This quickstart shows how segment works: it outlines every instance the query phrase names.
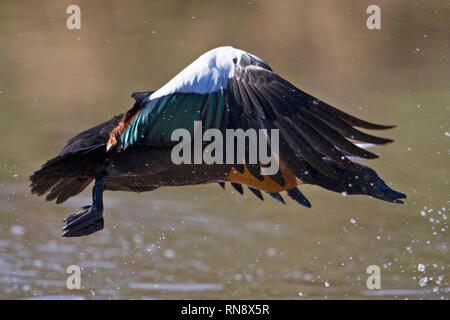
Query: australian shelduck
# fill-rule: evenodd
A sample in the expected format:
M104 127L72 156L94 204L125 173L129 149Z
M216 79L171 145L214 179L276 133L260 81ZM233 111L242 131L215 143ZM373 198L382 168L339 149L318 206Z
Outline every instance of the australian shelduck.
M263 199L262 191L284 203L280 192L286 191L291 198L307 208L311 206L308 200L297 188L300 184L313 184L339 193L368 195L378 199L401 204L406 195L389 188L373 169L353 161L377 158L376 154L365 150L371 146L388 143L392 140L370 135L355 128L379 130L394 127L371 123L347 114L304 92L279 76L262 60L255 55L227 46L211 50L202 55L157 91L137 92L130 95L136 100L130 110L83 132L70 139L58 155L44 164L41 168L30 176L31 192L39 196L46 194L46 200L61 203L81 192L93 181L92 204L65 218L64 237L76 237L90 234L104 228L102 195L104 190L116 190L138 192L151 191L160 187L218 183L223 187L228 181L239 193L243 193L243 184L259 198ZM275 154L279 169L273 174L265 174L261 162L250 163L248 146L240 153L234 149L233 162L195 163L174 163L172 156L173 148L179 142L172 139L172 133L177 129L185 129L192 134L195 121L201 121L203 131L214 129L225 135L228 129L265 130L268 145L272 143L270 131L278 130L278 154ZM225 159L230 150L223 149Z

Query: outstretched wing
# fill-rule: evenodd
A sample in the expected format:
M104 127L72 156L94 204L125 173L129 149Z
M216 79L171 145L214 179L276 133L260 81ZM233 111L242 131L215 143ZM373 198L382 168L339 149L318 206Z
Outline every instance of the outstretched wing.
M246 127L276 129L280 129L280 157L287 165L290 170L298 177L303 168L296 168L296 156L300 156L315 168L327 175L333 175L332 169L326 163L323 156L330 158L343 167L351 170L355 168L353 164L342 152L368 159L376 158L376 155L355 145L347 139L378 144L383 144L393 141L367 134L354 128L355 126L370 129L385 129L390 127L370 123L354 117L335 108L302 91L269 70L253 65L242 66L238 65L234 77L230 79L227 97L227 102L231 107L227 118L233 127ZM233 113L241 116L237 118Z
M202 56L173 79L165 86L147 98L143 107L119 137L115 146L119 151L137 143L152 145L172 145L176 143L170 140L171 134L175 129L184 128L193 132L193 121L202 121L203 129L216 128L224 131L228 129L280 129L280 160L296 176L301 179L306 170L298 160L302 159L325 175L334 176L334 171L323 158L329 158L344 168L358 171L353 162L348 159L346 154L367 159L376 158L376 155L359 147L349 140L378 144L383 144L393 141L364 133L354 127L369 129L386 129L392 127L370 123L347 114L302 91L273 72L270 67L257 57L234 48L234 53L218 55L213 58ZM260 170L252 170L252 174L257 175Z

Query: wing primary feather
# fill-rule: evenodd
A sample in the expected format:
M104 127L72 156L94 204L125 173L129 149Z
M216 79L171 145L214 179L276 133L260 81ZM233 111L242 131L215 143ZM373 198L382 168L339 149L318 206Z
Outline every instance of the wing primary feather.
M257 85L253 84L254 85L249 85L254 95L259 98L261 108L263 109L264 117L264 119L271 120L272 120L276 119L276 116L272 108L270 100L270 97L266 97L266 96L263 91L259 89Z
M244 82L243 81L242 86L247 95L249 103L251 101L251 105L254 109L254 114L255 112L257 118L265 119L265 117L264 110L260 102L260 100L254 93L251 87L248 83Z
M242 108L240 104L236 102L238 104L233 104L233 102L237 96L234 94L228 94L226 101L227 109L229 109L228 113L227 126L222 126L222 131L226 136L226 129L233 129L235 130L243 127L241 120ZM244 165L238 163L237 152L237 148L238 146L236 142L236 138L235 136L233 146L234 144L234 168L241 173L244 173ZM235 87L235 81L230 81L231 87ZM235 91L236 89L231 88L229 89ZM242 161L245 159L239 159ZM225 158L227 156L224 154Z
M232 187L239 193L242 195L243 195L243 189L242 185L237 183L231 182Z
M350 170L357 171L358 169L355 165L340 152L327 140L319 133L312 127L307 123L301 119L297 119L295 123L288 118L284 120L288 122L311 144L311 146L343 167Z
M384 144L392 142L394 140L373 136L365 133L358 130L354 128L346 122L336 117L332 118L326 113L321 110L317 107L311 108L311 107L307 109L313 113L317 113L321 114L321 118L337 131L345 137L364 142L379 144Z
M290 171L298 178L303 181L304 176L309 174L309 170L304 164L304 160L299 158L287 144L282 138L279 143L280 151L280 162L283 162Z
M286 182L282 173L281 170L278 170L275 174L267 176L273 181L279 185L283 187L286 185ZM267 130L267 136L266 143L267 145L266 150L270 150L270 145L269 141L271 141L271 131L269 130ZM266 128L269 126L268 125L264 123L268 121L265 121L261 120L260 125L262 128ZM272 155L270 156L274 156L276 155Z
M344 136L353 139L361 141L379 144L385 144L393 141L392 140L370 135L360 131L354 128L336 114L331 113L328 109L327 105L322 103L318 100L302 92L290 84L290 89L281 87L279 89L280 83L265 88L268 93L274 96L274 98L281 96L278 100L278 104L284 105L283 110L285 114L289 109L288 116L299 113L300 109L304 109L317 117L318 116ZM296 96L300 97L295 100L292 96ZM309 97L309 101L305 101L306 97ZM297 108L292 108L292 106L297 106ZM345 114L342 111L341 114Z
M381 130L388 129L396 127L395 125L382 125L369 122L355 117L323 102L321 100L320 105L324 106L323 110L328 113L336 117L340 118L349 124L353 126L355 126L367 129L377 130Z
M380 130L394 128L396 125L382 125L373 123L357 118L346 113L321 101L297 88L293 85L284 79L275 74L272 74L275 80L273 86L275 88L283 92L289 92L298 99L299 99L306 103L302 104L302 106L313 104L317 106L318 105L322 108L320 109L332 117L330 118L337 118L341 119L346 122L350 125L359 127L367 129Z
M288 195L294 200L300 204L306 207L310 208L311 206L311 205L307 198L302 194L298 188L293 188L289 190L287 190Z
M261 194L260 190L250 187L247 187L256 197L263 201L264 201L264 199L262 193Z
M284 200L280 194L278 193L271 192L267 192L270 196L282 203L285 204L286 204Z
M289 124L285 125L279 125L280 133L286 141L291 148L314 167L324 174L331 177L335 177L335 172L311 146L302 136L295 134Z
M357 140L380 144L385 144L393 140L373 136L362 132L352 127L351 125L359 126L370 129L386 129L392 126L384 126L370 123L349 115L316 99L300 90L285 80L273 73L262 69L258 70L255 66L251 66L244 71L240 70L241 73L258 72L260 81L253 83L253 87L268 101L271 107L279 117L281 115L291 116L297 113L302 109L308 110L317 116L317 112L320 117L344 136Z
M257 163L250 163L250 142L249 140L245 145L245 166L247 169L257 180L262 181L264 180L264 178L261 174L261 166L258 157L256 157ZM246 130L252 126L249 123L249 119L243 114L241 114L241 123L244 125L243 130ZM258 156L259 154L258 150L259 148L259 136L257 133L256 138L256 150L254 150Z
M302 135L308 142L313 147L337 162L344 167L350 170L357 170L354 166L352 162L336 149L331 143L299 117L296 118L296 122L291 121L290 118L296 114L299 110L291 110L289 116L278 116L281 118L280 122L288 122L293 129ZM272 100L276 101L273 106L277 103L285 110L292 109L292 106L296 104L296 102L289 98L289 94L283 94L280 98L276 96L277 92L270 87L266 89L267 95L272 97ZM305 149L309 148L305 144ZM302 155L307 157L304 153Z
M240 94L238 82L236 79L233 78L229 80L228 94L229 92L228 98L232 100L232 104L236 109L236 107L239 109L235 110L240 113L243 112L242 107L242 99Z
M353 143L349 141L343 136L324 122L310 114L305 112L304 111L302 117L314 126L314 129L321 133L323 137L324 137L334 145L341 150L357 156L362 157L368 159L373 159L379 157L373 153L359 147ZM296 121L301 117L295 116Z
M239 91L239 94L241 98L243 110L243 114L247 115L248 116L252 116L253 114L252 106L253 107L255 106L251 104L250 100L244 85L244 82L240 81L238 82L237 83L237 87Z

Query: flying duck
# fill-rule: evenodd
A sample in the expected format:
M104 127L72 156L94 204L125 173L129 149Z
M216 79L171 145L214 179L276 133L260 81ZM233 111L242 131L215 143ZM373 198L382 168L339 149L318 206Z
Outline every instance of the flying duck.
M46 194L46 201L56 200L57 205L80 193L93 181L92 204L65 218L64 237L84 236L103 229L103 190L116 190L138 192L151 191L160 187L218 183L224 188L226 182L242 194L244 185L256 196L263 200L262 191L284 203L280 192L286 191L288 196L303 206L310 207L310 203L297 187L302 184L311 184L344 194L363 194L394 203L402 203L406 195L389 188L373 169L353 161L378 158L376 154L365 150L369 147L388 143L392 140L367 134L354 127L376 130L394 127L371 123L347 114L304 92L272 71L269 65L255 55L226 45L206 52L157 91L137 92L131 95L135 102L130 110L83 132L70 139L57 156L47 162L30 176L31 192L39 196ZM278 171L274 174L266 175L260 162L250 163L248 147L241 154L245 159L236 159L231 163L187 163L175 164L171 156L173 147L178 143L170 138L176 129L185 129L192 134L194 121L201 121L203 130L216 129L225 134L228 129L279 130ZM269 134L265 143L270 145Z

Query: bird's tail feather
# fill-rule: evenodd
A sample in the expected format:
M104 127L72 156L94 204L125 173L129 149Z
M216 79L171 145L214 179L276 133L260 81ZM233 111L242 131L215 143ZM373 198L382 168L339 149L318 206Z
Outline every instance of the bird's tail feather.
M56 157L46 163L29 177L30 181L31 193L41 196L47 193L46 200L51 201L56 200L56 203L61 203L78 194L86 188L99 171L101 171L104 165L104 156L100 150L95 149L90 152L84 151Z
M69 140L66 145L56 157L48 161L38 170L32 174L29 178L31 182L30 187L32 193L40 196L48 193L45 200L49 201L56 200L56 203L61 203L78 194L86 188L97 174L105 169L107 156L106 151L106 145L110 137L111 133L119 124L123 119L124 115L120 114L105 122L84 131ZM147 96L148 97L153 91L147 92L136 92L131 95L136 101L133 108L137 108Z
M41 196L47 193L46 200L51 201L56 199L56 203L61 203L78 194L86 188L95 176L105 168L106 162L106 143L113 128L123 119L121 114L101 124L82 132L68 141L67 145L63 148L59 155L48 161L38 170L30 176L31 185L30 183L31 193Z

